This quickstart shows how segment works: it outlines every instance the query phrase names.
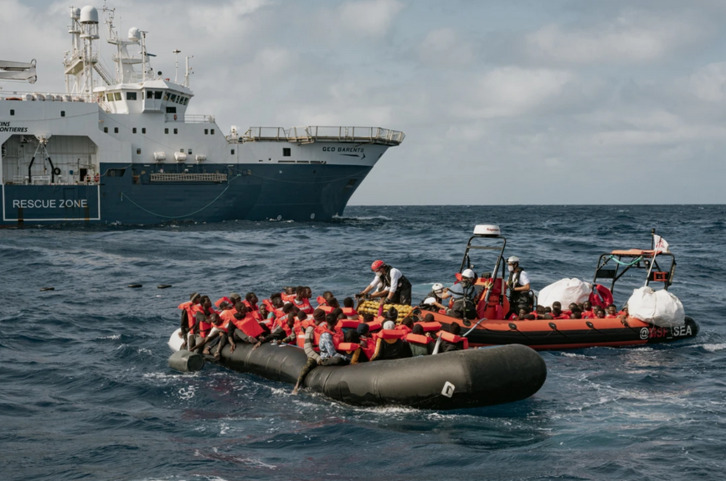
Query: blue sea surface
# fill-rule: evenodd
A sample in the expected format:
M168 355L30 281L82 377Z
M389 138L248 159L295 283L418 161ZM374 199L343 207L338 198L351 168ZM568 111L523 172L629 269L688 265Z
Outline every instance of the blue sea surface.
M248 222L142 228L27 228L0 230L0 263L5 307L0 314L0 463L2 480L376 480L482 479L495 480L720 480L726 468L726 405L724 398L726 359L726 255L726 205L675 205L671 206L504 206L348 207L343 218L330 223ZM292 397L291 386L209 365L196 374L182 374L169 369L167 340L179 321L178 305L195 291L217 298L235 292L255 291L262 299L288 285L310 285L314 296L331 289L340 299L361 290L372 279L369 264L378 257L401 269L413 284L415 300L422 298L434 282L452 283L474 224L498 224L507 238L507 254L520 256L536 290L567 276L591 281L599 254L618 248L649 248L652 227L669 242L678 262L673 292L701 327L697 338L654 347L585 349L543 352L549 378L537 395L519 402L492 407L453 411L350 407L307 391ZM621 291L615 301L622 306L629 294Z

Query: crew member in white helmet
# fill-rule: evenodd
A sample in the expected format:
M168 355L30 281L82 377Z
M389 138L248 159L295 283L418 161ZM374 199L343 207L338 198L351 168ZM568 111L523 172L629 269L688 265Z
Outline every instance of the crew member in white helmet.
M397 269L386 264L381 260L376 260L371 264L371 269L376 275L371 283L362 291L357 295L360 297L364 296L372 290L374 291L370 296L374 298L380 298L381 303L388 302L396 304L400 304L411 305L411 284L405 276Z
M530 290L530 280L528 274L520 267L519 263L520 259L516 256L510 256L507 261L509 274L507 282L509 292L510 310L515 312L519 311L518 304L525 304L530 312L533 307L533 302Z
M432 291L430 291L421 303L420 306L422 309L434 311L442 310L446 310L446 308L443 304L445 298L449 297L449 295L445 293L446 289L444 288L443 284L439 283L434 283L432 286Z
M467 320L476 318L476 302L481 291L475 284L477 277L472 269L464 269L461 273L461 281L455 284L451 287L445 290L444 298L451 297L453 298L452 308L447 311L447 315Z

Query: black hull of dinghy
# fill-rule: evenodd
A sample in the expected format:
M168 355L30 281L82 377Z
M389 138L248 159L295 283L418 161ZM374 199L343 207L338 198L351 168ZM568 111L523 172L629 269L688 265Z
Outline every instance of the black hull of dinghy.
M447 410L500 404L525 399L538 391L546 379L546 367L544 361L534 350L522 345L508 345L481 349L448 352L435 355L342 366L318 366L309 373L305 380L305 387L347 404L365 406L399 405L417 408ZM268 379L295 384L301 368L305 365L307 358L301 349L288 345L278 346L264 344L254 351L251 345L239 344L233 353L225 346L220 364L237 371L256 374Z

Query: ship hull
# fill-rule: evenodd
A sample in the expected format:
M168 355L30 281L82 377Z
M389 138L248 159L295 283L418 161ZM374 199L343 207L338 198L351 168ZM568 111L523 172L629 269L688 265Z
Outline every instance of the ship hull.
M106 173L96 185L2 185L2 225L71 224L97 224L150 225L179 222L216 222L232 220L261 220L328 221L342 213L355 189L372 167L357 165L237 165L205 165L204 172L224 172L220 179L207 181L176 179L160 182L150 180L152 173L159 173L159 166L147 166L142 169L130 169L121 164L102 164L102 171ZM193 169L185 175L196 175ZM168 166L162 175L170 173Z

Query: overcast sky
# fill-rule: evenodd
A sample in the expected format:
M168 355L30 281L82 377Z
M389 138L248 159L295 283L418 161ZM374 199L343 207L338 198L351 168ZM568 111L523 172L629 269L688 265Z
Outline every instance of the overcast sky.
M350 204L594 204L726 203L726 1L720 0L521 0L443 1L395 0L319 1L265 0L114 1L118 30L123 36L131 26L148 31L147 48L155 57L153 67L173 78L175 48L193 57L191 113L214 115L225 133L230 127L328 125L377 126L405 131L405 143L388 151L355 194ZM68 3L43 0L0 0L1 59L21 61L37 58L39 79L35 86L12 84L13 89L64 92L62 57L70 47Z

